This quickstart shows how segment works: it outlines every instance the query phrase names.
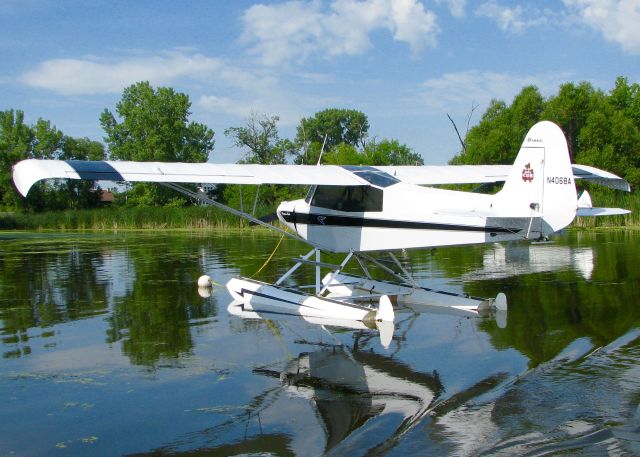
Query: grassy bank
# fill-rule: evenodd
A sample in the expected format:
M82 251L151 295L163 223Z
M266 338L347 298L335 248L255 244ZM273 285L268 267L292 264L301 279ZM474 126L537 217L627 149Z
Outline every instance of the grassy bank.
M101 209L35 213L0 213L0 229L31 230L107 230L130 229L216 229L241 228L249 224L230 214L212 207L117 207Z
M107 230L130 229L236 229L248 226L248 222L214 207L198 206L196 207L113 207L101 209L35 213L0 213L0 229L9 230ZM640 194L629 194L598 189L591 192L594 206L601 207L618 207L632 210L631 214L623 216L595 217L578 217L571 226L579 228L608 227L640 227ZM260 208L256 213L260 215L272 212L273 208Z

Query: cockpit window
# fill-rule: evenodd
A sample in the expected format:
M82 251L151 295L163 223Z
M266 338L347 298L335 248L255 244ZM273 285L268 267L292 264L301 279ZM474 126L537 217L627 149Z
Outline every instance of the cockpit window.
M373 167L367 166L352 166L346 165L342 167L373 185L384 188L400 182L398 179L385 172L379 170Z
M310 201L311 206L319 207L346 212L371 212L382 211L383 203L383 190L370 186L316 186Z

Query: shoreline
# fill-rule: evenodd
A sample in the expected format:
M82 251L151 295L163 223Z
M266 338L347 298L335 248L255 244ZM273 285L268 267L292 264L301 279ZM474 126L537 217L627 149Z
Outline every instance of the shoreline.
M235 231L254 230L258 227L252 225L247 221L225 211L209 206L169 207L114 207L78 210L53 211L38 213L14 212L0 212L0 231L109 231L132 230L164 230L181 231L199 230L231 232ZM577 217L567 229L574 230L588 230L600 228L610 228L640 229L640 198L635 195L628 195L621 198L605 198L595 206L628 208L632 213L620 216L584 217ZM276 207L262 206L257 209L256 218L274 212Z

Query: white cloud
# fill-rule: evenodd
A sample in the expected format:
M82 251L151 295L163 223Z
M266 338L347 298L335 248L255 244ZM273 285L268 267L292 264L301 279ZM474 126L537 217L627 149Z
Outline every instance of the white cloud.
M224 114L239 118L247 117L253 111L270 114L279 114L282 125L296 125L304 111L337 101L305 95L288 87L283 89L282 84L275 76L258 71L247 71L217 58L205 56L188 49L182 49L164 52L157 55L129 57L119 59L94 57L46 60L22 75L20 79L23 84L65 95L106 94L119 94L126 87L139 81L149 81L153 86L166 85L176 87L191 82L197 82L195 107L210 115ZM332 81L331 76L318 73L304 73L297 76L302 82L328 83Z
M440 113L447 112L462 114L466 114L471 110L472 104L479 104L481 113L485 110L492 99L499 99L509 103L521 91L524 86L531 85L537 86L543 96L557 92L559 85L568 80L571 76L566 73L555 74L521 75L472 70L461 72L444 74L440 77L427 80L422 84L421 100L430 108Z
M252 111L261 112L265 112L261 102L252 104L232 99L228 97L220 97L213 95L203 95L198 100L198 105L206 111L213 112L221 112L232 115L236 117L247 117Z
M549 10L540 10L534 7L518 5L513 7L509 7L499 4L497 0L489 0L480 5L474 14L494 20L502 30L517 33L523 32L525 29L546 24L550 22L550 18L553 13Z
M300 79L303 82L313 84L334 84L337 82L335 74L326 73L308 72L296 72L296 77Z
M77 59L54 59L45 61L21 76L21 81L28 86L49 90L64 95L105 94L119 94L126 87L139 81L148 81L155 86L166 85L176 87L191 82L197 82L195 105L204 115L227 115L238 118L245 118L253 111L280 115L282 125L296 124L300 118L300 105L305 105L305 97L290 90L282 91L280 83L275 77L245 70L219 59L198 54L188 50L172 50L158 55L138 57L128 57L117 60L92 57Z
M395 40L409 44L413 53L417 54L427 47L436 45L436 37L439 30L434 13L425 9L423 4L417 0L333 0L327 9L319 0L304 1L298 0L270 5L254 5L245 11L242 18L244 28L243 41L250 44L250 53L258 58L259 62L266 65L274 66L293 61L301 62L313 55L329 56L356 55L364 52L371 47L370 34L378 30L389 30Z
M494 20L501 29L510 32L519 33L531 28L543 25L552 24L564 27L574 26L578 23L583 24L601 33L607 41L619 44L627 53L640 55L640 0L562 0L567 10L559 11L553 11L549 9L540 9L530 5L516 5L511 7L501 4L499 0L489 0L482 3L475 11L476 15Z
M640 54L640 2L636 0L564 0L565 5L578 16L579 20L590 27L602 33L606 40L620 44L625 51L631 54Z
M168 85L183 79L202 80L214 80L237 86L259 84L258 80L248 73L228 65L219 59L196 54L190 54L180 51L171 51L154 56L124 58L120 60L93 58L71 59L52 59L43 62L33 69L23 74L20 79L23 83L33 87L45 89L67 95L111 93L119 93L124 88L136 82L149 80L153 85Z
M280 86L275 85L269 88L243 91L239 93L231 94L227 93L223 96L210 93L199 97L196 106L204 112L211 114L224 114L239 118L247 118L252 112L263 113L270 115L277 115L280 119L279 125L285 127L296 126L302 117L323 108L337 104L339 100L333 97L311 95L288 88L284 91Z
M465 13L465 7L468 0L437 0L437 4L443 3L447 3L450 13L455 17L464 17Z

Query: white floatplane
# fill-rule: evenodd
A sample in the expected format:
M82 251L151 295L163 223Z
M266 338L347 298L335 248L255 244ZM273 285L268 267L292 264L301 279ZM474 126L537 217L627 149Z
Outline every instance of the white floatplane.
M578 179L629 191L629 184L618 176L589 166L571 165L565 137L558 125L544 121L533 126L526 136L513 166L324 166L90 161L27 160L14 165L14 181L21 194L26 195L33 184L41 179L56 178L159 183L310 244L313 248L307 255L295 260L294 266L272 285L245 278L234 278L226 284L231 296L249 312L267 307L271 311L301 315L316 319L326 318L362 322L378 328L394 320L394 303L424 303L475 314L493 310L507 310L504 294L488 300L432 290L418 284L394 254L395 250L518 240L540 240L568 226L577 215L586 216L626 214L626 210L614 208L593 208L588 193L578 199L575 183ZM278 219L290 230L283 230L183 187L183 183L312 185L305 199L281 203L277 210ZM315 292L310 293L286 287L285 282L302 265L310 265L316 268ZM495 183L504 181L504 187L494 195L448 190L426 186L475 183ZM347 254L339 266L322 263L320 251ZM371 265L394 276L397 282L375 280L370 273ZM343 270L352 258L363 270L363 277L347 275ZM372 251L389 255L387 263L373 256ZM321 279L321 268L330 268L331 272Z

